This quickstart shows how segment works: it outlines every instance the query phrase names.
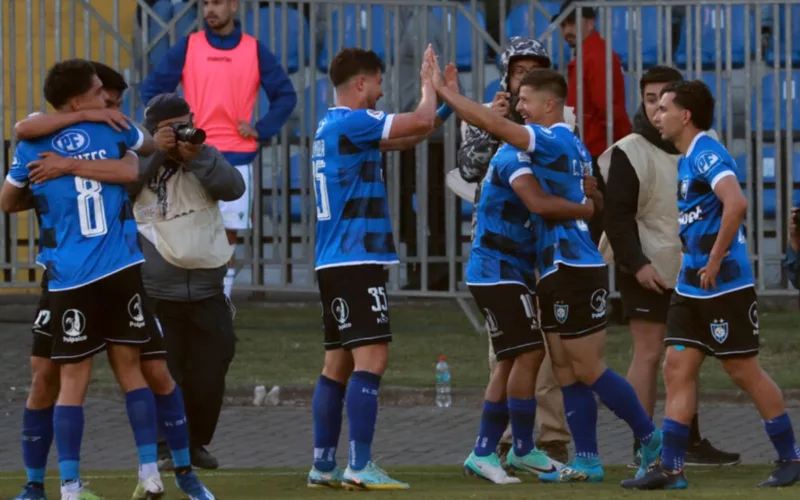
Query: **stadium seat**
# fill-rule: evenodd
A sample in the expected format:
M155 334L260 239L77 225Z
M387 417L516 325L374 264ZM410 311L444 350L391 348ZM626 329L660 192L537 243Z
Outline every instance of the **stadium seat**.
M356 6L351 4L344 7L343 30L342 39L343 47L368 47L368 38L371 42L371 47L386 65L387 61L385 34L389 33L389 45L391 52L390 57L393 58L394 18L394 12L389 12L389 28L386 27L386 10L381 5L372 5L371 10L371 33L369 38L367 32L367 27L370 22L369 15L365 5ZM320 71L328 72L329 52L336 54L340 49L339 44L339 10L338 8L331 13L330 37L334 50L328 51L328 35L325 36L317 60L317 65ZM360 37L358 32L360 26Z
M549 26L552 16L558 13L560 6L560 2L554 1L544 1L539 2L550 14L549 16L544 14L534 7L533 19L530 18L529 5L526 3L518 5L510 10L507 16L505 24L506 34L508 38L515 36L533 36L538 39ZM552 49L550 56L554 68L558 66L559 48L559 44L564 41L558 29L552 33ZM571 50L566 50L564 55L566 64L571 59ZM498 67L500 64L500 56L498 55L497 61ZM533 33L530 32L533 25Z
M467 72L472 70L473 58L472 47L473 49L473 29L472 24L464 14L459 10L456 15L456 57L455 62L458 70ZM479 26L485 30L486 28L486 20L484 12L478 8L475 16ZM438 7L431 8L431 14L437 18L442 22L442 8ZM447 32L449 33L452 28L452 13L448 10L447 17ZM483 43L481 57L485 58L488 52L488 44Z
M628 53L629 49L629 32L633 33L633 49L636 53L637 23L637 11L626 7L614 7L611 14L612 44L612 49L619 57L624 68L628 70L635 62L635 57ZM642 65L645 69L656 65L659 59L657 34L659 29L658 22L657 7L642 7L641 11L641 32L648 35L642 37L642 50L641 55ZM597 24L598 28L603 27L604 23L598 19ZM664 35L661 47L666 47ZM665 34L666 30L662 27L661 32ZM662 18L662 23L666 22Z
M289 7L286 12L287 20L286 26L287 56L286 64L282 64L288 73L296 73L303 66L307 65L309 60L310 46L309 29L307 20L296 9ZM258 8L258 33L254 32L255 19L254 10L248 10L245 20L245 32L253 34L271 51L278 61L282 63L282 57L284 29L282 7L279 4L271 15L269 6ZM299 51L299 40L301 24L304 48L302 63ZM272 15L275 27L274 39L274 47L272 43L272 37L270 21Z
M299 137L303 136L308 137L315 135L317 126L319 122L325 115L331 104L329 97L329 80L326 78L318 78L314 85L314 90L316 101L315 116L311 117L311 87L310 85L305 88L304 101L304 112L306 123L305 134L301 134L301 124L298 122L293 131L294 137Z
M702 74L701 79L709 88L715 100L715 105L714 120L711 125L716 131L721 133L730 124L726 123L728 106L727 98L728 92L728 81L723 75L720 79L720 84L721 90L718 94L717 85L717 77L715 72L706 72Z
M704 5L692 10L690 28L687 33L686 24L682 27L680 41L674 57L675 63L680 67L687 67L687 35L692 47L691 60L693 65L696 58L696 51L700 50L702 64L704 68L714 68L718 59L724 67L727 63L727 55L726 44L728 28L724 23L727 16L726 7L720 6L718 14L716 5ZM731 65L736 68L744 66L745 60L754 54L756 35L754 16L750 15L750 47L745 47L745 9L750 8L743 5L730 6L732 23L730 30L732 49ZM701 45L698 49L695 45L695 38L694 28L697 15L700 15L701 29ZM717 19L721 20L719 27L720 39L720 52L716 47L716 33Z
M774 87L775 77L773 73L769 73L762 79L762 101L763 117L762 121L763 131L771 133L786 130L787 124L786 109L789 104L792 108L792 130L800 130L800 100L797 95L797 86L800 81L800 71L792 71L787 93L786 72L779 72L778 78L780 96L775 96ZM753 103L751 119L754 127L757 123L756 89L753 85L752 94ZM776 118L774 107L777 100L779 108L779 118Z
M484 92L483 101L485 103L492 102L495 96L500 89L501 80L497 79L489 82Z
M777 48L773 46L773 40L770 35L769 42L770 45L765 52L765 59L768 65L773 65L776 60L776 51L777 53L777 60L780 66L786 66L786 33L783 22L786 13L784 5L779 7L779 16L780 22L774 23L771 29L777 29L779 34L779 44ZM793 5L790 9L790 15L792 46L790 53L792 66L800 65L800 5Z

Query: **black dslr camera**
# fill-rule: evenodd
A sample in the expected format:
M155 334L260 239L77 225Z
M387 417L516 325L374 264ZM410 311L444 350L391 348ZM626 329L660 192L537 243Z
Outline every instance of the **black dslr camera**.
M187 142L194 145L198 145L204 143L206 139L206 134L204 130L199 128L194 128L190 122L172 122L170 125L173 130L178 141Z

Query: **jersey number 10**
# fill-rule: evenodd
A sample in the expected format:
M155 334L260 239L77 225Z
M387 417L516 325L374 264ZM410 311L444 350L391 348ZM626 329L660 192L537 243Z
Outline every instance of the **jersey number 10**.
M77 202L81 234L85 237L93 237L105 235L108 231L102 195L102 183L93 180L75 177L75 186L77 193Z

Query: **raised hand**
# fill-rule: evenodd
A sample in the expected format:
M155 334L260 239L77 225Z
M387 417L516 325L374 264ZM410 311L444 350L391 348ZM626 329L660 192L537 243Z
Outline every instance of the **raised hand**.
M450 90L456 93L459 93L458 74L457 68L454 63L450 63L445 67L444 74L444 85Z

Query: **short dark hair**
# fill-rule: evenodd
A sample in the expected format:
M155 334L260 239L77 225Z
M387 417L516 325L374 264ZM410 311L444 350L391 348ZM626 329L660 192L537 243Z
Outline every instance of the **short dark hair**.
M104 88L116 91L123 94L129 87L122 74L103 63L95 61L91 61L94 67L97 75L100 79Z
M93 87L93 77L97 74L91 62L80 59L72 59L59 62L50 68L44 82L44 97L55 108L61 108L71 99L87 92Z
M562 100L566 100L567 94L567 83L563 75L554 70L546 68L534 68L523 77L520 83L520 87L529 87L537 91L545 90L550 92L558 98Z
M667 83L684 81L682 74L674 68L666 66L654 66L644 73L640 81L640 93L643 98L645 86L652 83Z
M675 95L673 102L682 109L690 111L692 123L699 129L705 131L709 130L713 124L715 100L710 90L706 84L699 80L693 81L669 82L661 91L662 96L667 93L674 93Z
M351 47L342 49L333 59L330 66L329 74L334 87L338 87L348 81L355 76L361 74L373 74L383 72L383 63L380 58L374 51Z

